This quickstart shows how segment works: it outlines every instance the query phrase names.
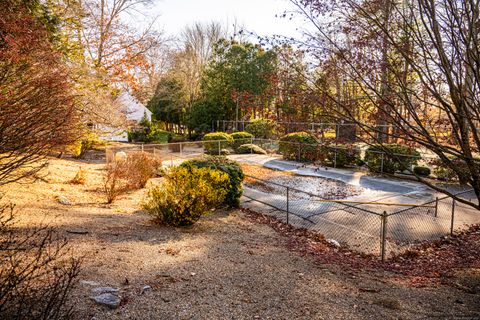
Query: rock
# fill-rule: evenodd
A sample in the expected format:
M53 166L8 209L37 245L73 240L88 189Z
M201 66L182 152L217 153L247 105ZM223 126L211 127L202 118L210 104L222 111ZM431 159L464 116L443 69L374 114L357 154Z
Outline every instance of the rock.
M100 287L92 289L92 293L95 295L98 295L106 293L111 293L116 294L120 291L119 290L111 287Z
M92 286L97 286L101 285L99 283L95 281L86 280L82 280L79 282L83 285Z
M115 162L119 162L124 161L127 159L127 155L124 151L120 151L115 154Z
M338 248L341 247L340 243L337 241L333 239L327 239L326 241L333 246Z
M56 197L57 201L61 204L64 205L70 205L72 204L70 200L64 196L60 195Z
M146 285L142 288L141 293L142 294L146 293L144 292L152 291L152 287L148 285Z
M118 307L120 304L121 300L118 295L111 293L103 293L96 296L91 297L92 300L101 305L103 305L113 309Z

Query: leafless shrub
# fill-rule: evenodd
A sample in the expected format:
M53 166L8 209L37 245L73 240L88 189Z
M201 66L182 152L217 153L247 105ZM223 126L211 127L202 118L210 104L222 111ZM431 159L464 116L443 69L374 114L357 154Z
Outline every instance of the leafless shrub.
M104 177L104 192L107 199L107 203L111 203L120 195L129 190L144 188L150 178L154 177L156 175L161 162L159 158L144 152L130 153L127 158L107 165L106 169L106 173Z
M74 286L74 281L78 275L80 266L79 260L71 257L66 239L60 239L53 228L41 227L22 229L17 226L13 217L13 205L1 205L0 211L0 319L71 319L73 308L69 303L69 296Z

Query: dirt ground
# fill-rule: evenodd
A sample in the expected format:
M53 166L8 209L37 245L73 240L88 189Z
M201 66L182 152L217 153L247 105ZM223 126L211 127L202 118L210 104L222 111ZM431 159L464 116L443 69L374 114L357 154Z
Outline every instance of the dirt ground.
M106 205L101 190L103 166L102 161L84 161L52 159L46 176L33 183L9 185L0 190L4 195L2 200L16 203L19 226L40 223L56 226L61 234L68 237L76 255L84 257L79 280L90 281L120 289L122 305L113 310L95 304L90 298L92 286L79 282L73 296L76 318L82 319L350 319L480 319L479 294L469 293L450 286L439 284L415 287L399 280L399 274L383 271L345 269L339 265L321 263L317 260L289 249L287 236L277 232L266 224L257 223L240 210L218 211L202 219L195 226L188 228L169 228L156 225L139 209L144 190L127 194L111 205ZM79 185L69 183L81 166L86 172L86 184ZM57 196L66 197L72 204L61 205ZM152 288L142 293L142 288L148 285Z

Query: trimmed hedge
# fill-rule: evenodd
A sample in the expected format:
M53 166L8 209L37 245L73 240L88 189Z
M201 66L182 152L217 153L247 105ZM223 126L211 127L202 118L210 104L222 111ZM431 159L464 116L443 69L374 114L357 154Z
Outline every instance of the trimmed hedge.
M227 133L221 132L212 132L214 133L210 133L206 134L203 138L203 141L213 141L211 142L205 142L204 145L205 153L213 155L218 155L219 153L219 148L220 146L220 150L229 148L232 143L233 143L233 139L232 136ZM220 143L218 142L216 141L220 141Z
M432 173L431 172L430 168L422 166L415 166L413 170L413 171L416 175L423 176L427 177L428 176Z
M366 151L364 160L371 172L380 172L392 174L398 171L403 171L411 168L412 165L417 165L419 160L421 159L420 154L415 148L399 144L384 144L382 145L378 144L369 146ZM383 159L383 167L382 164L382 157Z
M235 132L231 134L232 139L233 137L233 142L232 146L234 150L235 150L241 146L242 145L246 144L251 143L254 136L251 134L247 132L241 131L243 132Z
M189 160L182 163L181 167L191 168L190 167L206 168L216 169L228 174L230 181L230 189L225 198L224 204L230 207L238 207L240 204L240 198L243 193L243 187L242 183L244 178L244 174L242 168L237 162L230 160L225 157L219 156L205 156L201 158Z
M236 153L241 154L252 154L250 153L257 154L267 154L267 152L265 150L258 146L254 144L243 144L238 148L236 149Z
M341 144L331 144L333 145L321 146L321 152L326 162L330 165L338 167L353 166L357 164L360 158L360 150L353 145Z
M283 156L283 158L288 160L305 161L311 161L315 160L317 152L318 142L316 138L309 133L305 132L294 132L284 136L280 138L279 147L279 151Z
M261 139L268 139L272 138L273 135L275 135L277 128L277 124L275 121L268 119L254 119L245 127L245 131L251 134L255 137Z

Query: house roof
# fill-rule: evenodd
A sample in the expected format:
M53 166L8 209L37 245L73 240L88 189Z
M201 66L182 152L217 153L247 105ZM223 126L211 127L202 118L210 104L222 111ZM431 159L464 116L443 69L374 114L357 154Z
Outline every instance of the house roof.
M149 120L151 120L152 112L148 109L128 92L123 92L117 97L116 101L120 104L121 111L125 113L127 120L141 121L145 114Z

